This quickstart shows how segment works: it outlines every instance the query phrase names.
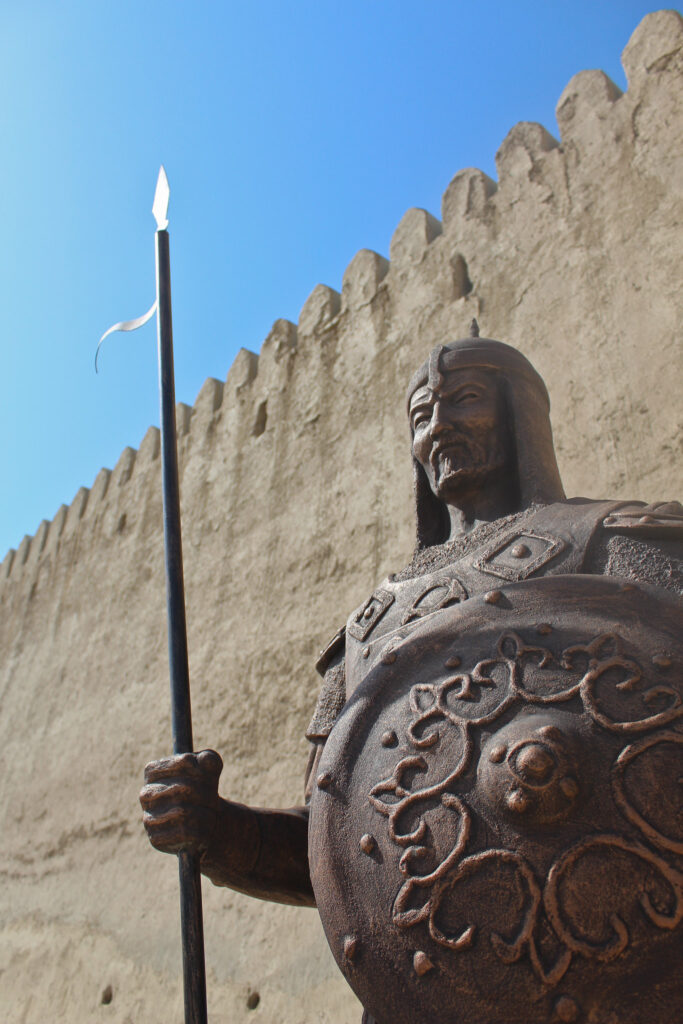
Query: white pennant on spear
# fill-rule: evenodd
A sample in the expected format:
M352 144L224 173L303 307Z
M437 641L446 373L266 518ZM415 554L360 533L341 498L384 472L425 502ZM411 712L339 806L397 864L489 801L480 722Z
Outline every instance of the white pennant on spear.
M149 311L137 319L119 322L108 329L98 343L95 359L96 370L99 350L106 337L116 331L132 331L144 325L157 312L158 357L161 422L162 483L169 657L173 744L174 755L193 751L181 534L177 453L169 245L167 214L170 190L163 165L159 172L152 210L158 227L155 236L156 260L156 299ZM179 868L185 1019L185 1024L206 1024L207 1014L200 869L198 855L182 851L178 854Z

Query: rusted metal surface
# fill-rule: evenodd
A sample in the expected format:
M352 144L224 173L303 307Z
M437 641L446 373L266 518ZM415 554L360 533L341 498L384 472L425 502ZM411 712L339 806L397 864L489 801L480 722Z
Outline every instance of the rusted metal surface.
M502 586L493 605L483 595L440 609L384 638L382 650L351 697L327 741L319 769L327 782L312 795L309 850L313 886L325 931L340 968L370 1014L383 1024L466 1021L476 1024L586 1020L636 1022L671 1020L680 1004L679 956L683 893L680 776L683 652L677 603L661 590L597 576L559 575Z
M683 509L675 502L642 503L565 498L555 458L545 384L521 352L472 330L472 337L435 348L410 383L408 398L415 490L417 552L409 565L381 582L324 649L316 666L325 679L307 734L313 745L305 786L311 806L287 812L247 808L217 796L218 776L208 778L210 760L198 754L196 779L172 759L163 763L164 785L146 786L141 797L151 840L160 850L194 849L211 880L262 898L318 907L336 961L365 1006L364 1024L581 1024L664 1024L683 1017L683 1001L676 952L683 906L683 838L680 791L683 715L680 591Z

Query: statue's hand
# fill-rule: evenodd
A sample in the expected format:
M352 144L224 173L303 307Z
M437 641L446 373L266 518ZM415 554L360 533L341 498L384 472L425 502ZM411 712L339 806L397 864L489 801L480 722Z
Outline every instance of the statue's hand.
M214 750L204 750L197 753L187 753L151 762L145 766L145 785L139 794L143 812L143 822L151 844L160 851L170 853L185 851L201 853L207 849L216 826L219 805L218 782L223 765L221 757Z

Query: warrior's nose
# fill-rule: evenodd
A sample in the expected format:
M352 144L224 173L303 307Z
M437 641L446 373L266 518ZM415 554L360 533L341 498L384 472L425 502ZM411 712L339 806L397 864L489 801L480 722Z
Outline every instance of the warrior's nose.
M431 434L438 436L451 429L452 425L446 411L441 402L437 401L433 407L431 423Z

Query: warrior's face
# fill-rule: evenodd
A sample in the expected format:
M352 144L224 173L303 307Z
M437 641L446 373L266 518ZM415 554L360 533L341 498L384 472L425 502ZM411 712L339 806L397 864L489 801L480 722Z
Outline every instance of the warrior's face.
M451 505L459 505L463 499L482 489L487 479L506 470L510 461L506 439L504 404L498 383L490 373L475 369L460 369L438 374L438 379L418 388L410 398L409 410L414 456L426 472L432 490L439 499Z

